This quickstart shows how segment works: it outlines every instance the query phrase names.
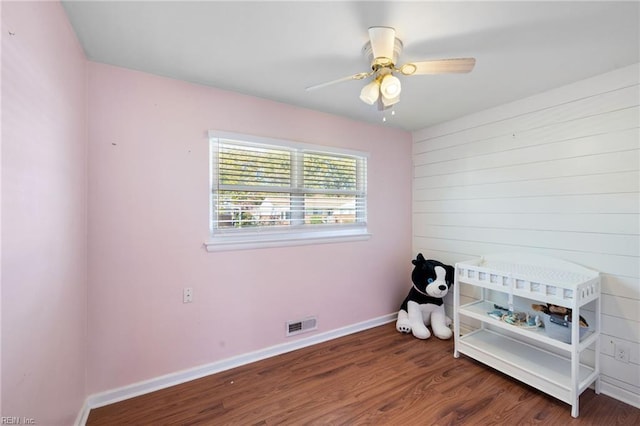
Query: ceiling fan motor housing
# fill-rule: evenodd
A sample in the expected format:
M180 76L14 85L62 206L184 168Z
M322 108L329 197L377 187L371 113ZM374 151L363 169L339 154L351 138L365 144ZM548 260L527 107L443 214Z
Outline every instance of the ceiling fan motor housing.
M362 53L363 55L371 65L371 69L375 71L380 68L393 68L397 62L403 48L403 44L401 40L397 38L394 39L393 53L392 58L386 58L382 57L374 58L372 46L370 41L365 44L362 49Z

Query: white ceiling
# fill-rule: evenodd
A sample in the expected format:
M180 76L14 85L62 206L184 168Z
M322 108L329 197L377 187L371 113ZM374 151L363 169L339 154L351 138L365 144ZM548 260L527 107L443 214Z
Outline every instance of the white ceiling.
M452 57L476 57L476 68L469 74L400 76L403 87L400 104L394 105L395 115L384 124L411 131L528 96L640 61L640 5L639 1L491 2L469 1L465 2L257 1L199 1L63 1L64 7L88 58L95 61L216 87L373 123L382 123L383 113L359 100L359 91L366 81L348 81L310 92L304 90L308 86L369 70L369 65L361 53L370 26L392 26L405 46L398 63Z

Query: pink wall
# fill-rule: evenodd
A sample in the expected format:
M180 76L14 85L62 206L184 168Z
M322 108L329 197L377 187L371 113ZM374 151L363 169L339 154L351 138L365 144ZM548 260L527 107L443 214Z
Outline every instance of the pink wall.
M85 386L87 310L86 294L87 262L86 186L87 180L86 60L60 4L56 2L2 2L2 258L2 415L32 418L40 425L61 425L72 424L86 396Z
M361 123L277 103L85 61L59 2L2 2L2 211L1 415L33 418L40 424L71 424L87 395L286 342L283 322L313 314L318 316L320 333L395 312L406 291L410 269L411 135L401 131ZM369 241L271 249L208 253L201 247L208 234L208 142L205 133L211 128L369 151L369 228L373 236ZM187 305L181 303L182 287L194 287L195 302Z
M290 341L284 338L284 322L313 314L318 316L320 333L395 312L407 290L411 264L411 134L400 131L361 123L278 103L95 63L89 63L89 289L88 394L95 393ZM208 253L201 247L208 235L208 140L205 133L211 128L360 150L369 152L369 229L373 235L369 241L266 249ZM182 288L194 287L194 303L182 304Z

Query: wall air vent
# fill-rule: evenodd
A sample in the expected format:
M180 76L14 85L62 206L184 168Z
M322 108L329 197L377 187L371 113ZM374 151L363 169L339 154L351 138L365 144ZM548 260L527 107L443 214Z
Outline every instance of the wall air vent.
M287 337L299 334L304 333L317 329L317 317L309 317L302 320L292 321L286 322L286 335Z

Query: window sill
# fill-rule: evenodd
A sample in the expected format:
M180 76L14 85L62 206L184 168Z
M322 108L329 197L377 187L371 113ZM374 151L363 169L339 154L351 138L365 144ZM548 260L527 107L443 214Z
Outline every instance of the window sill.
M275 234L254 234L238 236L224 236L216 237L204 243L207 252L213 252L252 249L281 247L306 245L363 241L370 239L371 234L364 230L358 230L315 232Z

